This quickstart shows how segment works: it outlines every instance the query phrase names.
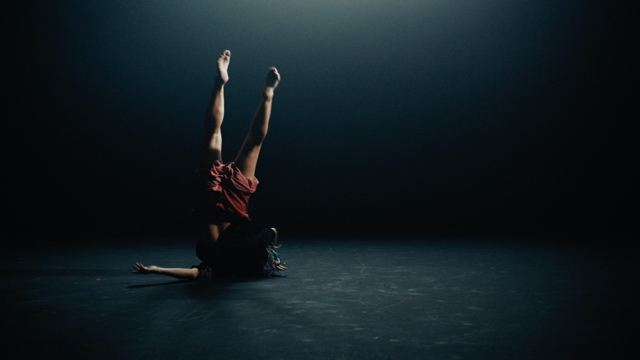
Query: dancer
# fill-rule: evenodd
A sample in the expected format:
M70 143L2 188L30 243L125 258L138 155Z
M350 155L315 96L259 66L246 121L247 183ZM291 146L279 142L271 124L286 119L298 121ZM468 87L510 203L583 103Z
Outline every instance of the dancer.
M255 237L248 229L247 223L250 219L247 209L250 196L256 190L258 183L255 173L259 155L265 138L267 134L274 93L280 81L280 75L275 67L269 68L265 85L259 106L253 117L248 133L234 161L226 163L222 162L222 142L221 127L224 116L224 87L229 79L228 69L231 55L230 50L225 50L217 60L217 73L205 120L205 136L202 157L198 166L196 180L196 210L198 214L200 236L196 248L196 254L202 262L198 265L190 268L164 268L156 266L146 266L138 262L133 265L134 273L144 274L155 273L183 279L195 279L210 280L218 276L236 275L240 276L263 275L271 276L287 269L281 262L276 252L277 232L275 228L265 229Z

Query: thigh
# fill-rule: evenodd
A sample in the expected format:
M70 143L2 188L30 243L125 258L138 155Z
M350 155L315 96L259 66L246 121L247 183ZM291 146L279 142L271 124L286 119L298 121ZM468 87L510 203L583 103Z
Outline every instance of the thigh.
M246 178L251 178L255 177L255 173L260 152L261 148L261 145L252 145L249 141L245 140L234 162L234 163Z

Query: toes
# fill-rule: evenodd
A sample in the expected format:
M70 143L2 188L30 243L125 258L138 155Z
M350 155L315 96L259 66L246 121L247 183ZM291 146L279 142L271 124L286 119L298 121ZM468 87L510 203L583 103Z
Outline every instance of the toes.
M224 60L228 61L230 58L231 52L229 50L225 50L219 57L219 58L217 59L225 61Z

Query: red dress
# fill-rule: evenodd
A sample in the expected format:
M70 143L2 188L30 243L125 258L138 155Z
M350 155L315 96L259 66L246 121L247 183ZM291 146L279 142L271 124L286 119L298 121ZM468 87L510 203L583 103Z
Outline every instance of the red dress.
M256 190L259 181L256 177L247 178L233 162L226 163L216 160L212 165L208 172L204 172L198 175L197 194L197 201L199 210L201 214L207 221L220 222L231 222L238 219L249 220L248 207L249 198Z

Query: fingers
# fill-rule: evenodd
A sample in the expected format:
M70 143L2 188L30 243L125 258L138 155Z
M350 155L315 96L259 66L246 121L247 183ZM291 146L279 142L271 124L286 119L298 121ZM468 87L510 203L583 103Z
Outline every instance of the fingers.
M132 265L132 266L134 270L133 272L136 273L143 273L143 274L147 273L146 269L144 265L138 262Z

